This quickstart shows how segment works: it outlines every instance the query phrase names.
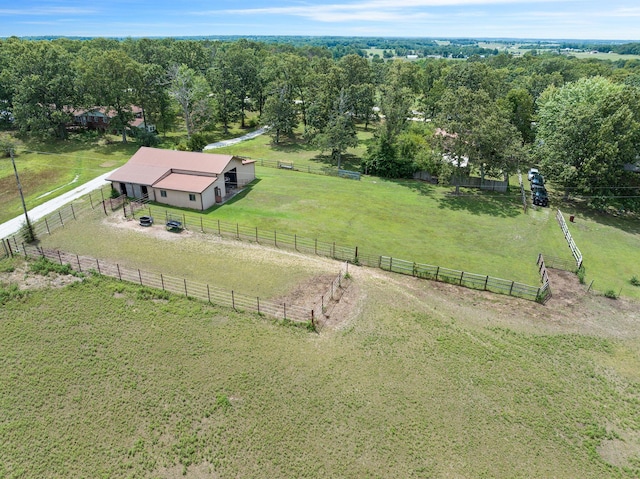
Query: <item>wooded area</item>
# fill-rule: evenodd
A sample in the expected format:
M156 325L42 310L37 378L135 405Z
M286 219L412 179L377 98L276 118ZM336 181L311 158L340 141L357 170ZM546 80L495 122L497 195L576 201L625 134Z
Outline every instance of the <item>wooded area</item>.
M442 180L473 171L482 177L502 178L536 163L549 180L569 194L584 194L594 206L637 209L640 178L636 170L640 140L640 61L585 59L530 49L518 55L495 49L478 50L478 42L459 43L412 40L388 42L385 56L366 50L381 47L381 40L351 39L255 41L237 37L231 40L193 39L78 39L26 40L13 37L0 41L0 125L19 137L62 140L93 125L77 123L79 112L99 111L108 117L108 129L148 147L157 144L159 136L178 130L187 131L183 149L200 150L207 144L210 130L220 125L226 132L233 121L243 126L270 125L274 144L285 143L295 136L330 154L335 165L341 169L342 155L358 143L356 125L376 132L361 163L361 172L386 177L411 177L417 171L427 171ZM456 60L448 49L436 52L435 47L456 48L464 58ZM4 136L0 147L6 151L12 146L12 136ZM633 51L633 44L619 48Z

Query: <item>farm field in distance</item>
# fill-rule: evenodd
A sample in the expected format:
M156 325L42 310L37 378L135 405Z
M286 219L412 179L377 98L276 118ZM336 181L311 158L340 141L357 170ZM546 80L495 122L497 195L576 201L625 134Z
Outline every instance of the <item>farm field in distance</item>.
M352 285L343 298L337 325L317 333L175 296L158 296L135 285L94 277L66 287L40 290L5 303L0 310L0 340L5 366L0 371L0 392L3 446L0 450L0 476L9 477L129 476L134 477L416 477L457 475L467 477L637 477L640 447L636 406L640 366L637 314L625 300L606 302L592 295L560 300L550 306L355 267ZM228 250L230 260L240 260L244 249ZM10 269L6 260L0 263L1 271Z

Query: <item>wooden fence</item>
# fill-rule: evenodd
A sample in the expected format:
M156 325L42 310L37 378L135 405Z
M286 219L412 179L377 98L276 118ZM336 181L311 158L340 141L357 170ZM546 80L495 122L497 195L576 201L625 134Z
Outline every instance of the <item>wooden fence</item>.
M323 319L339 301L348 285L347 278L348 266L345 265L333 280L326 292L314 301L310 309L293 304L279 303L240 293L181 278L129 268L116 263L112 263L95 258L54 250L48 250L22 243L18 245L12 252L30 258L44 257L61 265L67 264L76 271L83 273L93 272L125 281L187 297L201 300L240 311L252 311L275 318L298 322L308 322L315 327L318 323L322 324Z
M471 176L459 178L454 176L451 181L450 185L471 188L477 188L483 190L497 191L503 193L507 192L509 183L508 181L492 180L483 179L479 177L471 177Z
M546 264L543 255L539 253L537 262L538 268L541 278L542 286L538 294L538 302L546 303L552 297L552 293Z
M523 205L523 210L525 214L526 214L528 207L527 199L522 178L522 174L518 171L518 176L520 189L521 197Z
M473 289L489 291L518 297L539 302L540 288L509 280L446 268L438 266L417 263L390 257L381 256L379 265L380 269L421 278L444 282Z
M582 266L583 258L582 254L574 241L561 211L558 208L556 218L564 234L566 240L568 244L575 259L577 268L579 270Z
M200 215L185 213L171 213L167 210L147 205L137 212L135 207L127 208L125 201L122 205L123 215L135 217L141 215L164 217L165 222L170 219L179 219L185 229L199 230L204 233L212 233L222 237L248 241L279 248L286 248L302 253L323 256L363 266L375 267L402 274L409 274L419 278L450 282L460 286L516 296L535 301L538 297L540 288L508 280L426 264L421 264L400 259L362 253L358 248L339 245L334 242L328 242L280 232L260 230L256 227L250 227L225 222ZM105 193L101 191L82 198L75 203L70 204L38 222L34 227L37 236L51 232L79 216L96 210L108 215L107 208L108 200L102 199ZM3 249L0 253L15 254L12 249L19 250L21 239L14 236L3 240Z

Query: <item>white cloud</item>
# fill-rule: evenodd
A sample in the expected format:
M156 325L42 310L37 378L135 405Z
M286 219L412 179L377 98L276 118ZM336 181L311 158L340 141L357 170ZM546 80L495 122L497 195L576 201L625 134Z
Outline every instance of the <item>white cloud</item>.
M237 9L231 9L219 11L198 12L198 14L208 13L217 15L222 14L247 15L285 15L296 16L320 22L338 22L361 21L384 22L397 21L410 19L411 21L430 18L435 16L423 10L430 7L435 8L465 6L486 6L530 3L529 0L367 0L359 2L352 3L282 7L272 7ZM541 0L545 3L558 0Z

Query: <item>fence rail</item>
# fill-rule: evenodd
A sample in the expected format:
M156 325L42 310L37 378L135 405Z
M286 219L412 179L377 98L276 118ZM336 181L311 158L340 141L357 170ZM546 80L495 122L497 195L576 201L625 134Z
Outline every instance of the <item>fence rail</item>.
M542 286L540 289L538 301L545 303L552 297L551 287L546 264L543 255L539 253L537 262L540 275L541 276Z
M473 289L477 289L510 295L534 301L539 300L540 288L509 280L446 268L438 266L417 263L390 257L381 256L379 266L383 270L412 276L420 278L444 282Z
M251 311L276 318L297 322L310 322L314 326L321 321L339 301L348 285L346 281L347 275L342 268L325 293L314 301L312 309L293 304L280 303L236 292L181 278L131 268L99 259L61 251L44 249L23 243L17 245L13 253L33 258L42 257L62 265L67 264L74 270L82 273L93 272L106 276L179 295L196 299L242 311Z
M581 268L583 262L583 258L582 254L576 244L569 230L563 215L561 211L558 209L556 214L556 218L564 234L566 240L568 244L575 259L576 263L577 269Z
M540 288L509 280L436 266L416 263L400 259L377 255L363 254L358 247L349 247L290 234L260 230L256 227L249 227L238 224L227 223L214 219L182 213L181 219L185 228L197 229L204 233L213 233L222 237L253 242L263 245L290 249L298 252L323 256L364 266L375 267L397 273L406 274L421 278L447 282L474 289L481 289L537 301ZM168 218L171 214L166 210L161 210L156 214ZM149 206L144 214L153 217L154 209Z
M412 275L419 278L443 281L474 289L479 289L516 296L535 301L538 297L540 288L513 281L473 273L454 270L442 267L416 263L394 258L387 261L388 257L363 253L357 247L350 247L281 232L260 230L256 227L249 227L235 223L227 223L200 215L182 213L178 214L148 205L128 207L125 200L121 205L124 215L134 217L144 215L165 217L166 220L179 218L184 228L215 234L219 236L258 243L264 245L290 249L302 253L319 255L364 266L375 267L398 273ZM35 224L36 235L49 234L69 221L92 210L101 210L107 215L107 206L112 204L109 199L104 200L104 192L100 190L100 195L88 196L61 209ZM14 250L18 251L20 241L15 235L2 241L3 247L0 254L14 255Z
M519 183L522 202L523 206L523 210L525 214L526 214L528 207L527 199L522 178L522 174L519 170L518 175Z

